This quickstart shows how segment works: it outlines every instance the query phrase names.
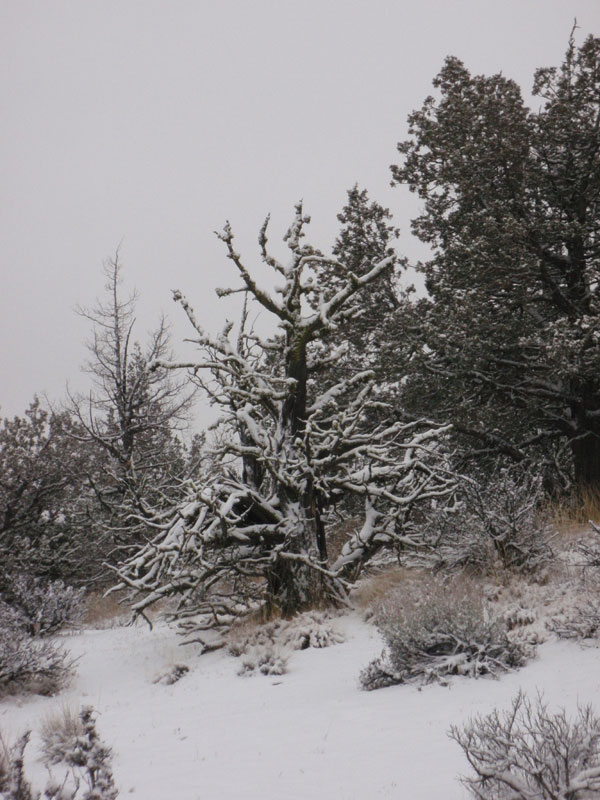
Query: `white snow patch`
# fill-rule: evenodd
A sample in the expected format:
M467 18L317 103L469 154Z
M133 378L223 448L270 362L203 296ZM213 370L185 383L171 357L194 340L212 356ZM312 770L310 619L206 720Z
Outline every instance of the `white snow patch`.
M199 657L196 651L180 646L174 632L160 623L151 631L143 626L84 632L63 638L63 642L78 660L78 675L71 688L56 698L7 698L0 702L0 730L12 740L29 727L34 731L26 762L40 789L48 776L37 756L40 717L57 707L90 704L98 711L97 725L101 738L114 749L114 775L123 797L132 792L144 800L240 800L281 800L356 800L409 797L413 800L464 800L468 795L455 778L468 770L461 749L446 736L450 725L508 704L520 688L532 695L541 689L550 708L563 706L572 714L579 703L595 702L600 711L600 648L583 648L572 642L550 642L540 646L538 659L519 671L503 676L500 680L456 678L447 686L397 686L368 693L358 688L358 674L383 648L377 632L353 614L336 620L347 641L326 649L310 649L291 653L286 674L245 680L236 675L240 662L222 650ZM153 683L156 675L183 661L191 667L184 679L169 686Z

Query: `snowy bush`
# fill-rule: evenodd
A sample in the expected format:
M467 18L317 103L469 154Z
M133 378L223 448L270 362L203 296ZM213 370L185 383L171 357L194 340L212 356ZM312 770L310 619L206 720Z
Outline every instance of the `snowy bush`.
M5 800L38 800L39 794L33 794L29 783L24 774L24 752L29 740L30 733L26 732L11 748L1 739L0 764L0 799Z
M93 708L85 707L80 714L76 724L69 714L69 731L63 727L60 743L55 739L52 743L52 757L46 761L53 764L62 762L71 768L71 773L64 775L58 780L51 776L42 795L38 792L33 793L24 773L24 752L30 737L30 732L25 733L12 748L0 749L0 800L116 800L118 792L115 786L110 765L112 753L99 739L96 729Z
M498 619L489 619L481 603L467 596L457 601L457 597L447 595L433 598L411 609L403 605L398 595L380 608L376 618L376 624L384 639L387 647L382 656L369 664L360 674L360 682L363 688L369 690L404 682L415 681L426 683L442 679L450 674L474 677L487 674L491 675L523 665L526 651L521 646L508 638L506 624Z
M575 551L578 557L579 564L584 568L596 568L600 567L600 527L590 520L590 525L596 536L591 540L589 538L582 538L578 540L575 546Z
M68 659L67 653L50 641L35 639L19 628L5 623L0 617L0 696L3 694L23 692L50 695L54 694L64 686L71 675L73 662Z
M153 683L167 686L172 685L177 682L189 672L189 666L182 664L175 664L157 676L153 681Z
M520 692L508 710L500 714L497 709L487 716L474 718L461 729L453 726L449 734L462 748L476 776L462 778L472 795L480 800L582 800L600 796L600 720L589 707L580 708L575 722L568 720L564 711L551 715L540 697L533 703Z
M59 711L44 718L40 730L41 750L46 764L55 764L64 760L73 740L84 734L80 714L67 706L63 706Z
M243 627L238 631L233 630L229 637L228 650L232 655L243 659L239 674L246 674L256 671L266 674L283 674L286 670L286 665L291 651L311 648L321 648L344 642L343 634L336 628L330 615L326 612L309 611L290 620L275 620L248 630Z
M275 645L267 644L250 647L241 655L241 666L237 673L240 675L249 675L255 672L259 672L264 675L283 675L287 670L287 663L289 659L289 651Z
M298 615L290 620L275 620L247 630L242 626L240 631L233 630L230 635L228 650L233 656L240 656L250 648L272 644L293 650L303 650L310 647L321 648L344 642L344 635L336 628L331 615L326 612L311 611Z
M581 604L577 604L568 616L553 619L548 623L548 627L561 638L570 639L595 639L600 638L600 597L590 593Z
M80 619L84 611L83 600L85 590L65 585L62 581L43 581L37 578L21 576L7 578L0 599L15 612L20 620L20 624L30 635L45 635L53 633L65 626L74 623Z
M112 758L112 752L110 748L103 744L97 733L93 708L86 707L81 710L80 719L83 733L72 738L70 746L66 751L62 760L72 768L74 772L78 790L82 781L86 788L77 798L83 800L114 800L118 795L118 791L115 787L110 763Z
M333 619L327 612L311 611L298 615L286 624L284 638L285 643L295 650L303 650L309 648L323 648L344 642L344 636L335 626Z
M450 512L445 509L433 509L425 525L427 541L432 549L434 566L453 569L467 567L484 573L492 570L496 564L519 572L534 573L550 564L553 556L549 526L540 519L539 508L541 489L539 482L523 474L506 471L492 477L484 483L463 482L461 504Z

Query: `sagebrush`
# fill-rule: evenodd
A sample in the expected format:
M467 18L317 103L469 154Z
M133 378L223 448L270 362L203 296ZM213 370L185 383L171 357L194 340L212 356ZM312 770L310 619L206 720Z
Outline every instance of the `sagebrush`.
M421 599L417 605L409 605L398 593L379 608L374 620L386 644L386 650L360 673L360 684L367 690L413 681L426 683L442 679L450 675L461 675L475 677L488 674L493 675L522 665L526 659L526 652L523 646L508 639L506 623L502 620L490 618L482 603L473 596L465 595L459 599L451 593L435 595Z
M508 710L501 712L495 710L489 715L472 719L462 728L453 726L449 734L462 748L475 774L462 779L471 794L480 800L589 800L600 795L600 720L589 705L579 709L576 719L569 721L564 710L551 714L540 696L531 702L523 693L519 693Z
M53 695L65 686L72 674L74 663L63 649L51 641L32 637L17 626L7 623L0 610L0 694L31 693L46 695Z
M3 576L3 587L0 593L0 600L12 609L20 625L27 633L37 636L49 635L80 620L84 611L83 601L85 590L66 585L63 581L44 581L40 579L22 575Z
M43 793L33 791L24 770L24 753L30 738L29 731L19 738L13 746L9 747L0 739L0 800L116 800L119 793L115 785L110 764L113 752L100 739L97 733L94 712L91 707L85 707L80 712L76 729L64 733L59 747L52 747L52 757L48 763L56 764L62 762L71 770L57 777L51 772Z

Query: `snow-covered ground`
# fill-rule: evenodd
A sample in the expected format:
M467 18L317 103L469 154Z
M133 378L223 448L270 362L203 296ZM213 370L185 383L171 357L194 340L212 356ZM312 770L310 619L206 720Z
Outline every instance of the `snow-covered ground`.
M454 678L448 686L396 686L369 693L358 687L358 673L382 648L377 631L353 614L335 621L346 637L345 642L328 648L293 652L285 675L238 677L239 661L222 650L201 656L180 645L174 632L161 623L151 631L144 626L85 631L63 638L64 644L78 658L77 675L69 689L56 698L6 698L0 702L0 730L11 740L30 727L34 732L28 752L28 770L42 789L48 776L38 756L40 721L53 710L66 706L75 709L90 703L98 713L98 733L114 749L114 775L123 797L130 793L144 800L276 800L367 800L371 798L410 798L414 800L457 800L468 796L456 778L468 768L461 750L447 735L448 727L498 706L507 706L520 687L532 695L541 690L551 709L561 706L574 713L578 704L593 703L600 712L600 649L567 642L548 642L540 647L536 661L498 680ZM171 686L153 683L156 677L177 663L189 664L190 672Z

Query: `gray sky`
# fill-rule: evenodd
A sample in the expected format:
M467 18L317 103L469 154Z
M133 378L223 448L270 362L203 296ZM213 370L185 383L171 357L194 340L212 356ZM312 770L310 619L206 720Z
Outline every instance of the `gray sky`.
M235 282L234 270L213 233L229 218L249 264L257 263L256 234L268 211L272 213L271 240L280 240L301 197L312 220L310 241L326 250L337 234L336 215L355 181L392 210L402 235L398 251L415 259L423 250L411 239L408 222L416 204L403 190L389 188L389 164L396 161L395 144L405 136L407 113L421 105L446 54L458 55L475 74L502 71L529 92L535 67L560 64L575 16L579 24L578 41L589 33L600 34L600 0L211 0L0 0L1 178L0 415L22 414L36 391L60 399L67 380L79 387L89 325L72 312L76 304L91 306L103 290L102 263L120 244L125 273L124 291L136 286L140 293L137 335L141 340L162 309L172 319L174 346L188 331L169 290L182 289L209 330L220 330L226 313L213 288Z

